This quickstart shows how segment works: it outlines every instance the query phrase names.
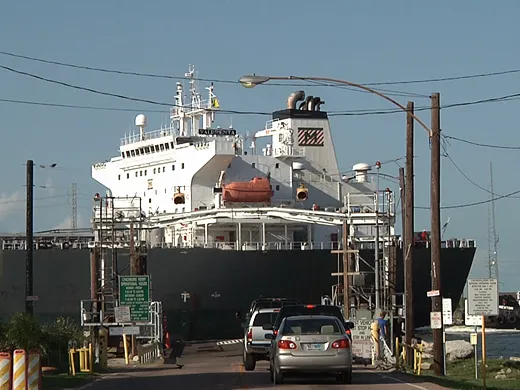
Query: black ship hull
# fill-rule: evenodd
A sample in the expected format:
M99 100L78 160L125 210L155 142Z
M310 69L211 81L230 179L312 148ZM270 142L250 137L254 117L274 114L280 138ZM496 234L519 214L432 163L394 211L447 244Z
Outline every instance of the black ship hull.
M189 340L238 338L242 336L241 323L234 317L237 310L245 311L249 306L251 301L261 295L270 296L291 297L306 302L319 302L321 296L331 294L332 287L338 279L330 274L338 271L338 256L327 250L277 251L236 251L212 249L157 249L148 250L147 268L152 280L152 299L163 303L163 310L168 319L168 328L172 334ZM40 298L34 305L35 314L44 321L53 319L59 316L69 316L79 320L81 300L88 300L90 296L90 279L89 250L62 250L51 249L34 251L34 294ZM25 252L16 250L0 250L0 318L5 318L14 312L25 311ZM444 296L452 298L454 305L459 301L475 255L476 248L443 248L441 253L442 285ZM430 251L426 248L414 248L414 315L416 327L429 325L430 302L425 293L430 289ZM402 251L397 249L397 291L403 291L403 276ZM121 274L128 273L128 256L121 256L117 263ZM360 254L368 263L373 262L373 250L360 250ZM191 296L185 302L181 294L187 291ZM368 277L366 283L371 284Z

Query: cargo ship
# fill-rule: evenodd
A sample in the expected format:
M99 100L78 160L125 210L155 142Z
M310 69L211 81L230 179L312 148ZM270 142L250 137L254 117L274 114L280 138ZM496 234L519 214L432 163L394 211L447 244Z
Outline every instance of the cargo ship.
M380 171L384 163L356 163L350 172L342 172L338 166L327 112L322 110L323 101L300 90L290 94L285 108L274 112L262 130L241 133L232 128L212 127L221 106L213 85L208 86L206 98L198 92L194 69L191 65L186 76L189 82L189 100L182 83L178 82L169 125L150 132L146 131L147 119L142 113L135 118L136 131L122 138L116 157L92 165L92 178L102 186L93 197L92 226L83 230L47 231L34 235L34 274L35 314L46 320L63 315L85 319L88 306L100 303L103 308L100 323L117 326L115 308L119 306L118 276L134 271L150 275L151 300L160 302L171 334L188 340L237 338L242 336L241 324L234 314L246 311L252 301L260 296L288 297L311 303L329 296L334 304L343 305L343 255L338 252L347 247L358 249L350 258L349 308L375 309L376 302L397 314L403 291L403 249L394 228L396 195L391 188L379 188ZM0 269L0 318L24 309L25 298L25 236L8 234L1 236ZM476 252L475 240L453 239L444 242L441 252L442 292L454 302L459 301ZM414 271L415 326L429 325L430 250L428 243L417 240L413 249ZM129 258L138 259L139 272L129 264ZM376 288L375 270L381 273Z

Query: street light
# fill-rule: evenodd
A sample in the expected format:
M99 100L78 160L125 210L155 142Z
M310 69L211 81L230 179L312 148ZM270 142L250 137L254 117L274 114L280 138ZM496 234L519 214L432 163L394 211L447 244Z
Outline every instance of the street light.
M346 85L363 90L376 95L388 101L410 115L427 131L429 136L431 137L432 133L431 129L419 118L400 103L386 95L378 91L361 84L354 83L346 80L336 79L324 77L312 77L290 76L258 76L253 74L251 75L246 75L240 78L239 81L245 88L252 88L265 83L271 80L297 80L306 81L304 80L313 81L322 81Z
M432 290L441 290L440 261L441 235L440 230L440 108L440 95L437 93L432 94L431 99L432 116L431 120L432 126L429 127L410 110L385 94L364 85L359 84L344 80L324 77L275 76L258 76L254 74L241 77L239 81L245 88L252 88L256 86L267 82L271 80L297 80L322 81L345 85L366 91L382 98L388 101L405 112L418 123L421 127L427 131L430 140L431 158L431 178L430 191L431 213L431 252L432 274ZM443 352L442 329L434 329L434 370L437 375L445 375L443 368L445 358ZM432 312L442 312L442 301L441 296L432 297Z

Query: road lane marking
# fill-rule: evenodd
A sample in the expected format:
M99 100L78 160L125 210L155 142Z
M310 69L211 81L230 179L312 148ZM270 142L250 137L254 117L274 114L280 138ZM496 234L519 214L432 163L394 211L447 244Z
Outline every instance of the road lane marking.
M396 382L410 386L416 388L420 390L430 390L426 388L425 387L410 383L406 382L402 380L391 376L379 374L376 375L379 375L381 378L386 379L390 379Z

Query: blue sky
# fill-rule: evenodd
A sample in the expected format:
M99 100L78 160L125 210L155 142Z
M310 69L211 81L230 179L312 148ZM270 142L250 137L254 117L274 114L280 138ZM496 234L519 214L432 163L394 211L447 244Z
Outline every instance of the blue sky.
M85 2L59 0L35 1L3 0L0 50L46 59L104 68L182 76L191 62L196 65L200 77L235 80L247 73L336 77L362 83L437 78L520 68L520 52L516 50L520 27L516 19L520 9L518 1L501 1L499 5L486 1L389 2L384 0L359 2L341 0L284 2L259 2L232 0L187 2L158 0L145 2L137 1L94 0ZM90 178L90 165L115 155L121 137L131 128L136 113L35 106L0 102L0 115L2 119L0 231L23 231L24 160L35 160L37 209L35 229L69 225L71 182L78 182L80 222L88 223L91 194L101 189ZM357 162L385 161L405 156L405 116L401 114L334 117L331 122L341 169L349 170ZM172 103L176 81L107 74L41 64L0 55L0 65L58 80L123 95ZM520 145L520 136L516 130L519 100L442 110L441 121L444 134L489 144ZM150 104L132 102L71 89L0 70L0 99L43 101L52 103L127 108L147 113L150 127L160 127L165 115L146 111L164 109ZM450 156L471 180L487 189L489 183L489 161L493 162L496 194L504 194L520 189L520 173L516 172L520 151L481 148L453 141L446 147ZM386 86L382 88L427 95L440 91L442 105L518 93L519 73L501 76L446 82ZM504 289L519 289L515 275L519 270L517 234L518 198L496 201L500 270ZM488 204L477 207L443 210L442 220L451 219L445 236L476 238L479 247L472 275L485 277L487 258ZM236 84L215 84L222 109L268 111L284 107L286 97L295 87L264 86L249 91ZM442 162L442 205L447 206L487 200L490 195L467 181L446 157ZM328 111L392 108L388 103L373 95L336 88L305 87L307 93L323 97ZM416 125L416 205L429 205L429 152L427 134ZM260 129L270 117L220 114L219 125L232 126L242 131ZM416 210L416 231L429 227L429 210ZM413 99L417 107L430 104L426 97L397 97L402 104ZM398 165L392 162L382 167L386 174L397 176ZM429 111L418 113L429 124ZM39 168L57 162L57 168Z

